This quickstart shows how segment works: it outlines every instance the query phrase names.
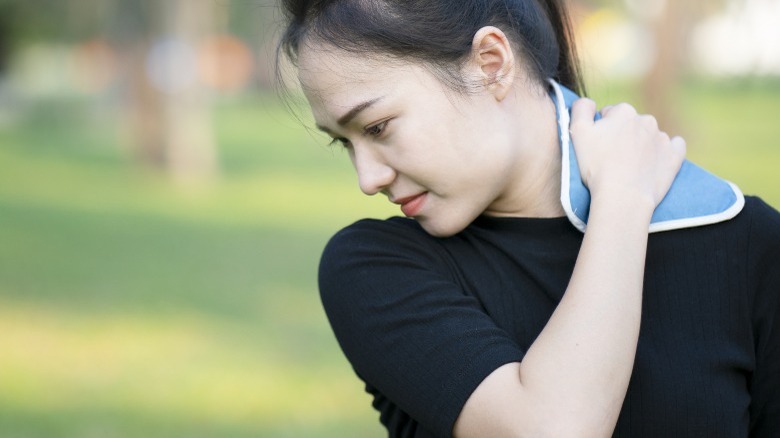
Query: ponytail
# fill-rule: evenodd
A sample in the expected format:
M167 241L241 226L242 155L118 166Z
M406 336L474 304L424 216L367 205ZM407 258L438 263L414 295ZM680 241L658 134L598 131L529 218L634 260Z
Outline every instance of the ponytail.
M559 51L557 74L554 78L558 82L582 96L586 96L586 90L577 53L575 40L568 11L564 0L538 0L547 15L555 33Z

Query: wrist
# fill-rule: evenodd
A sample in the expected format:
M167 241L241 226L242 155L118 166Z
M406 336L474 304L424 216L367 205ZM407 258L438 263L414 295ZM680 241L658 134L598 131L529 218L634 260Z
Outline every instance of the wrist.
M591 200L590 215L598 214L602 211L610 215L616 215L627 220L637 221L644 224L649 225L651 218L656 206L656 203L653 197L640 191L630 189L620 186L614 186L612 187L603 187L599 191L591 193Z

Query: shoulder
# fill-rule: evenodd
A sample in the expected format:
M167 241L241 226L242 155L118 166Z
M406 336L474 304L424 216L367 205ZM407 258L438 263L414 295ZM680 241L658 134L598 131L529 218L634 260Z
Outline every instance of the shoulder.
M748 265L752 270L751 278L756 282L760 288L764 288L768 282L772 284L771 288L780 288L780 213L758 197L747 197L744 214L748 215L748 238L747 247Z
M417 222L411 219L396 217L392 217L384 220L372 219L366 219L360 220L342 229L333 236L329 242L328 247L341 244L346 241L353 243L352 240L357 239L363 241L367 239L368 241L389 239L393 240L400 239L408 240L406 237L416 240L421 237L426 237L432 239L436 238L427 234Z
M744 212L750 216L751 231L765 232L776 237L780 237L780 212L768 204L758 197L747 196L745 204Z
M656 234L660 236L698 236L705 239L711 238L715 235L727 235L743 243L748 243L757 239L764 240L768 243L780 239L780 213L760 198L755 196L745 196L745 202L742 211L731 219L721 222L703 226L680 229Z
M364 268L368 265L374 265L400 259L411 260L426 264L432 263L441 258L437 255L441 250L441 246L436 238L425 232L415 220L395 217L386 220L364 219L342 229L330 239L323 252L320 263L320 277L336 274L343 275L345 270L359 266Z
M780 213L760 198L753 196L746 196L744 209L733 221L738 224L740 233L745 235L746 248L749 256L755 261L755 257L764 258L768 257L780 259Z
M396 217L384 220L365 219L349 225L334 235L325 247L320 261L318 279L320 294L327 313L332 316L346 308L353 309L359 303L367 304L371 301L382 301L388 298L390 290L397 291L404 282L412 279L429 281L442 273L442 256L435 237L428 235L414 220Z

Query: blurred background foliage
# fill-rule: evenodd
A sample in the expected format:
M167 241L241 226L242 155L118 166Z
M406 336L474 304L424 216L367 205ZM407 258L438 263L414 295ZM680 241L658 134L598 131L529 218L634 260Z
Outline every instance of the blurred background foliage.
M361 196L345 154L324 146L328 140L304 127L312 125L300 97L292 90L292 114L274 94L272 60L280 15L273 2L261 0L0 0L0 437L161 437L188 436L359 437L383 435L375 413L329 331L316 290L318 255L331 234L354 219L398 214L386 201ZM776 121L780 110L780 2L773 0L677 2L657 0L580 0L570 2L591 96L602 104L627 101L657 116L665 129L687 137L691 159L780 207L780 124Z

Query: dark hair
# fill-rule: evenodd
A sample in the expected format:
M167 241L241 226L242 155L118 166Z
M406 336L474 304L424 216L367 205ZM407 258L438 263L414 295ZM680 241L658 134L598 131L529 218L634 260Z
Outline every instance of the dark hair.
M410 0L404 1L382 0L281 0L288 25L281 38L277 52L277 67L280 55L285 54L296 64L301 42L309 36L353 53L369 56L379 54L403 60L408 59L417 60L430 67L437 76L452 86L463 89L463 81L459 74L461 64L470 54L474 35L480 28L490 25L501 28L518 47L519 55L524 58L531 78L541 81L549 77L583 95L585 91L576 54L567 12L562 0Z

